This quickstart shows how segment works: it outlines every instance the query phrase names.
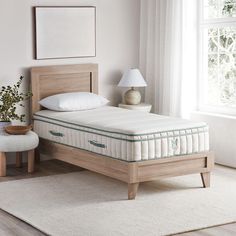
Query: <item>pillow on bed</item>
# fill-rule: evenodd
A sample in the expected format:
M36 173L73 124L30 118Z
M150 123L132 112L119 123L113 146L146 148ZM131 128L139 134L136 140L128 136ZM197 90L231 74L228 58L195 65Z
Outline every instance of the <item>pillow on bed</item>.
M73 93L67 93L59 94L47 97L39 101L39 104L44 107L51 110L58 111L74 111L92 109L100 107L106 105L109 101L105 98L99 95L87 92L75 92Z

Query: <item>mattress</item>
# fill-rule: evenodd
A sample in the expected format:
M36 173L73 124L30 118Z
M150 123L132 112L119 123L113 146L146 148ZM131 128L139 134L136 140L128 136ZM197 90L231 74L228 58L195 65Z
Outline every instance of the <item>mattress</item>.
M137 161L150 160L174 156L203 152L209 150L209 141L208 126L202 122L193 122L186 120L137 111L133 111L115 107L106 106L99 108L90 110L71 112L57 112L49 110L42 110L34 114L34 130L41 138L69 146L89 151L125 161Z

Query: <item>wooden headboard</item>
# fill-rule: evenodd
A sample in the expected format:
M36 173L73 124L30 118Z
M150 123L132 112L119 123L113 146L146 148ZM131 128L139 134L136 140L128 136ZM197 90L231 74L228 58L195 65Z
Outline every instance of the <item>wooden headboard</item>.
M33 95L32 98L32 114L38 111L43 110L39 103L40 100L48 96L68 92L89 92L98 93L98 64L79 64L77 65L65 65L53 66L33 67L31 70L31 86Z

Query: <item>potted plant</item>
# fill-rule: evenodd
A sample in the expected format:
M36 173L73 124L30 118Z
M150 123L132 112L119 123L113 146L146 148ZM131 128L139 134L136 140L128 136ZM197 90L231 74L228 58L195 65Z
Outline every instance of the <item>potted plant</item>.
M18 115L16 111L17 105L23 107L24 107L23 103L22 102L28 99L32 96L32 93L30 92L23 93L19 91L24 77L22 76L21 76L18 82L12 86L2 86L1 90L0 91L0 131L1 131L5 128L3 127L10 125L12 120L19 120L23 123L25 116L25 114Z

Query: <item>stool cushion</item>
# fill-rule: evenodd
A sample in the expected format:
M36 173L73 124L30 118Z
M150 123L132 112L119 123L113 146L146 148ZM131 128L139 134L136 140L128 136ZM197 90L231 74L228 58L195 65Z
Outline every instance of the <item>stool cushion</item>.
M39 140L38 135L34 132L30 131L26 133L28 134L22 135L10 135L6 133L5 132L0 134L0 152L21 152L35 149L38 145L39 144Z

